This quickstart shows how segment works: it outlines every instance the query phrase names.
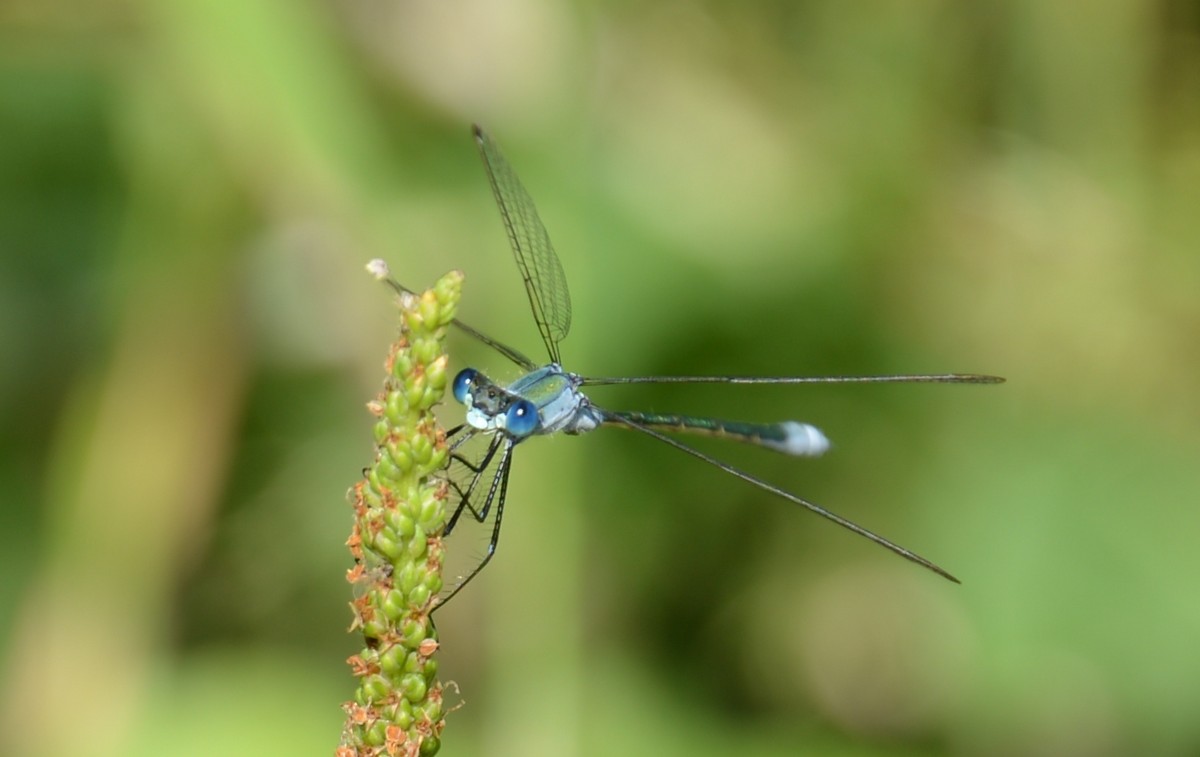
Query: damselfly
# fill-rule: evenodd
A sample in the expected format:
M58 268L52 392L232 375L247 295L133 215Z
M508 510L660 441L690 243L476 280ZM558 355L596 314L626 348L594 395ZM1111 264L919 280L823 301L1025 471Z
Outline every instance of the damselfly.
M486 551L471 570L439 600L442 605L456 594L487 565L497 549L510 477L514 447L530 437L557 433L580 434L605 426L623 427L640 432L708 463L759 488L809 510L955 583L958 579L928 559L830 511L681 442L667 434L686 433L715 436L757 445L795 456L816 457L829 449L828 438L813 425L795 421L771 423L736 422L682 415L606 410L595 405L581 390L585 386L644 383L673 384L955 383L986 384L1003 382L1002 378L987 375L955 374L805 377L689 376L650 377L586 377L566 371L561 365L560 346L571 325L571 303L564 271L529 195L491 138L476 125L473 131L532 310L532 314L551 362L541 366L522 353L457 320L454 325L517 364L526 374L504 387L470 367L458 372L452 384L454 398L466 407L466 422L449 431L452 459L467 466L469 473L456 487L460 497L442 535L449 536L465 514L483 524L494 515ZM480 457L471 459L459 453L466 441L481 436L488 440ZM389 282L400 292L410 291L393 281Z

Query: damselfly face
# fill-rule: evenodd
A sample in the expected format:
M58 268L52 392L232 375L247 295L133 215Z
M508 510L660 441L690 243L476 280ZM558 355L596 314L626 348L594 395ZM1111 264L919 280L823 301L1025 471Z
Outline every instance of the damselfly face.
M499 386L474 369L467 368L461 371L454 380L452 390L455 398L466 407L466 420L468 425L475 429L486 432L501 431L518 440L535 432L541 425L538 409L532 402Z

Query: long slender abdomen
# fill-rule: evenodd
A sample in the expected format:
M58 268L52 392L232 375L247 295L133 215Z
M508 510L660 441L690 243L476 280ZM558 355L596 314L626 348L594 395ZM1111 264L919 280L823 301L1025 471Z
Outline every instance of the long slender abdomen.
M647 413L634 411L606 411L605 425L626 426L630 424L667 432L704 435L735 440L760 446L796 456L820 456L830 448L830 441L819 429L809 424L792 421L766 424L732 421L672 414Z

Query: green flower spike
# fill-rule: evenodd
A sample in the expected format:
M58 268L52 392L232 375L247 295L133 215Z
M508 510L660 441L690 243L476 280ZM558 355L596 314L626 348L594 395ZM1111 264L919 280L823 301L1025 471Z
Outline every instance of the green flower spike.
M347 544L356 562L346 577L356 588L352 629L362 629L366 647L347 661L360 683L355 698L343 705L347 718L336 757L415 757L437 753L444 724L443 688L436 678L436 632L430 616L442 584L442 540L448 485L440 474L448 460L445 432L437 423L432 410L444 395L448 359L443 346L448 324L453 320L463 280L462 272L450 272L422 295L409 294L388 278L387 265L373 260L367 270L400 292L400 333L385 363L387 374L382 392L367 407L378 419L373 431L377 447L375 462L351 491L356 520Z

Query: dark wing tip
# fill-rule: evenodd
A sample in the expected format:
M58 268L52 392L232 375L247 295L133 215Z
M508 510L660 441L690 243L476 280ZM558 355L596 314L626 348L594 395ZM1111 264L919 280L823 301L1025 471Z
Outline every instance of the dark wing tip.
M477 142L483 142L486 138L485 132L481 126L476 123L472 123L472 133Z
M953 383L988 384L1001 384L1006 383L1006 378L998 376L983 374L951 374L946 378Z

